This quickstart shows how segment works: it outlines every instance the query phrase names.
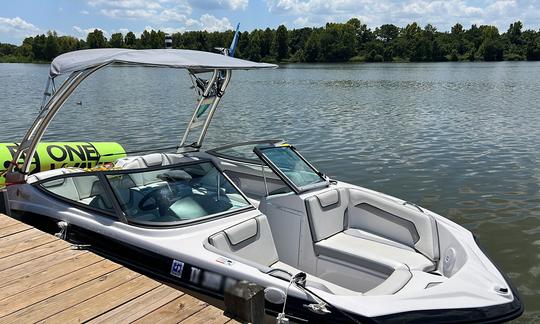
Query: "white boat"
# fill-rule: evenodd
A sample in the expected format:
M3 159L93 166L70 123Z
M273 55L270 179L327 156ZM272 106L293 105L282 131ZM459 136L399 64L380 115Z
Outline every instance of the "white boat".
M412 203L348 183L330 179L303 158L294 146L280 140L268 140L234 144L208 150L202 149L205 136L220 99L225 93L234 70L272 68L276 65L250 62L218 54L186 50L95 49L70 52L53 60L42 110L23 139L6 177L9 205L12 212L31 222L61 227L60 236L75 242L89 244L89 248L173 286L179 287L218 304L223 301L227 289L243 279L264 288L266 314L281 321L337 322L479 322L486 323L507 321L522 315L523 307L516 290L479 247L472 233L446 218ZM115 64L187 69L199 96L197 105L176 152L136 155L118 159L113 166L90 169L62 168L31 174L32 157L48 125L74 90L92 73ZM60 74L68 76L57 88L53 83Z

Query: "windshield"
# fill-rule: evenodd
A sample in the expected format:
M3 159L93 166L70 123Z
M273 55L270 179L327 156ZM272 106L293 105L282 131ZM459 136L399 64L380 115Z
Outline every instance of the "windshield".
M202 162L200 163L177 166L165 169L138 172L106 175L128 220L143 223L166 223L187 222L218 214L233 211L251 205L211 162Z
M295 187L295 191L299 192L310 189L315 186L322 185L327 185L327 181L315 169L296 153L290 145L282 145L278 146L258 147L256 151L260 152L262 158L271 167L276 171L286 177L289 183Z

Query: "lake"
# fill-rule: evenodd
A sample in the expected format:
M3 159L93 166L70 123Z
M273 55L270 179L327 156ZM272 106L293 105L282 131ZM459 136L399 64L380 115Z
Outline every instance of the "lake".
M234 72L231 84L206 137L205 148L234 142L267 138L283 138L294 144L313 163L330 176L414 202L449 218L474 232L494 260L510 277L525 301L526 311L520 322L540 322L540 62L499 62L495 63L321 64L285 65L276 70ZM139 67L109 67L95 74L75 93L52 124L44 140L75 141L118 141L130 151L177 145L193 110L196 97L186 72L168 69L151 69ZM46 65L16 64L0 64L0 113L3 121L0 131L0 142L20 141L38 111L48 70Z

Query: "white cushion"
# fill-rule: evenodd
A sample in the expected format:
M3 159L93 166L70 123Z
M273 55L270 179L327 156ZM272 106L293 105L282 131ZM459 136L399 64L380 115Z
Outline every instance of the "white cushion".
M386 266L386 272L391 272L396 269L404 269L404 264L412 270L431 271L434 267L434 263L426 257L419 253L374 241L353 236L343 233L339 233L331 237L316 243L315 248L317 253L333 258L345 261L352 264L357 264L369 268L377 268L378 265L381 269L376 269L384 272Z

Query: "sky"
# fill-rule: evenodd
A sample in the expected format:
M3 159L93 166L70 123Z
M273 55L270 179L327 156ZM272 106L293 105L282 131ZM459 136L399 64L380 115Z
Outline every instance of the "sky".
M95 28L103 30L106 37L118 31L125 34L128 30L139 34L146 29L160 29L168 33L195 30L222 31L233 28L237 23L241 23L241 30L252 30L256 28L276 27L282 23L289 28L323 26L327 22L344 22L353 17L357 17L371 28L390 23L403 27L414 20L423 26L430 23L442 31L449 30L451 26L458 22L467 28L472 24L487 24L497 26L500 31L506 31L509 24L517 20L522 20L525 28L538 30L540 26L540 0L458 0L436 1L414 0L45 0L4 0L0 6L0 42L19 45L25 37L54 30L60 35L70 35L85 39L87 33Z

